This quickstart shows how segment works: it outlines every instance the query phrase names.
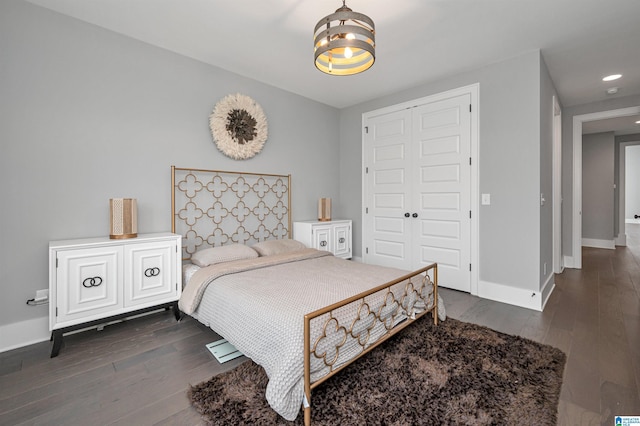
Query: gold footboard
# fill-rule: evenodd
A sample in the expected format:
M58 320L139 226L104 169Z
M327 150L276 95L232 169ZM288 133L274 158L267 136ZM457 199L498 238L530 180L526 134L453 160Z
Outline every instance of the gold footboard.
M338 372L388 339L427 313L432 312L434 324L438 323L437 308L438 304L437 285L437 263L425 267L382 285L308 314L304 316L304 421L306 426L311 424L311 391ZM348 360L339 360L340 351L349 337L359 344L358 354ZM312 382L312 374L311 369L312 357L322 360L328 373ZM346 307L353 308L357 313L356 318L346 319L338 313ZM325 344L330 333L333 337L333 342L329 347ZM373 298L378 300L378 307L371 307Z

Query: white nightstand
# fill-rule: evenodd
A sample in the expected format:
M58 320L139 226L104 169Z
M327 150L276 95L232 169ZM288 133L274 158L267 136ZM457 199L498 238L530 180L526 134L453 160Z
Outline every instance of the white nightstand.
M348 259L352 257L352 220L333 220L331 221L308 221L294 222L293 227L293 233L294 239L303 243L309 247L332 252L337 257Z
M51 357L58 356L64 333L157 309L173 307L176 319L180 317L177 302L181 294L181 235L169 233L143 234L131 239L112 239L105 237L49 242L49 298L50 302L49 324L53 342Z

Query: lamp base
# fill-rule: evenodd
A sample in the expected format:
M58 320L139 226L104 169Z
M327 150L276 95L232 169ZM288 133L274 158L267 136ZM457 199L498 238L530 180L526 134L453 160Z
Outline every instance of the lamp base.
M132 234L127 234L109 235L110 239L122 239L135 238L137 237L137 233L130 233Z
M320 198L318 202L318 220L322 222L331 221L331 198Z
M115 198L110 200L110 239L124 239L137 237L137 200L132 198Z

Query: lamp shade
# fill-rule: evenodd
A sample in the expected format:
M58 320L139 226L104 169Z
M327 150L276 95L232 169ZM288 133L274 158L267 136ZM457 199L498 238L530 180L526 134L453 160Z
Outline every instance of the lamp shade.
M369 69L375 61L375 26L373 20L361 13L354 12L343 3L343 6L334 13L322 18L316 25L314 31L314 55L315 65L320 71L332 75L353 75Z
M136 199L130 198L112 198L110 201L110 239L120 239L133 238L137 237L137 203Z
M318 221L331 221L331 198L320 198L318 204Z

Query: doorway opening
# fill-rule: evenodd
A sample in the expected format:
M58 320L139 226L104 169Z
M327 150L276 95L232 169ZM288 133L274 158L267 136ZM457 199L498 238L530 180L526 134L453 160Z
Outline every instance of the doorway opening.
M565 262L565 266L580 269L582 268L582 169L582 129L583 123L598 120L636 115L640 113L640 106L625 108L573 116L573 192L572 221L573 225L572 230L572 262ZM622 230L624 225L620 224Z

